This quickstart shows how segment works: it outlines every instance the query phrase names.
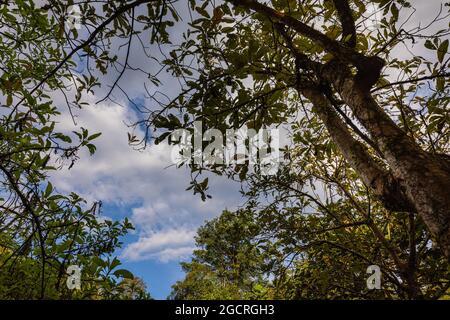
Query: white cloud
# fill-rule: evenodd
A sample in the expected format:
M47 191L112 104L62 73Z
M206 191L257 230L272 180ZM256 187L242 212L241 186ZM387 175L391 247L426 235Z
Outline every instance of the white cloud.
M183 260L189 257L192 253L195 248L194 246L190 246L186 247L172 248L165 249L157 253L157 254L159 261L163 262L167 262L175 260Z
M128 129L123 121L133 120L130 112L120 106L108 105L92 105L81 111L77 120L77 125L87 128L92 132L102 132L102 136L95 140L97 151L93 157L89 156L86 150L80 155L80 160L76 162L73 168L55 176L55 180L64 191L75 186L82 191L89 190L89 196L116 203L133 201L140 197L146 196L156 188L154 181L148 174L166 168L170 163L167 154L171 148L166 144L155 145L143 152L135 151L128 145L127 134ZM69 132L76 127L71 122L70 116L65 113L58 126ZM171 170L165 170L164 174L174 176ZM145 183L145 185L136 186L136 182Z
M194 243L193 238L195 234L194 230L181 228L177 229L171 229L153 233L152 235L142 237L136 242L129 245L122 253L122 257L133 261L156 257L161 261L166 262L170 260L178 259L182 258L191 253L194 247Z
M91 133L102 132L101 136L94 141L98 151L91 157L86 150L80 154L80 158L70 170L64 169L54 173L51 177L52 182L60 192L77 192L89 201L101 200L106 203L125 207L136 229L139 239L124 249L123 257L131 260L154 259L162 261L179 260L192 252L194 231L205 221L217 215L227 207L231 209L238 205L240 197L235 184L223 178L210 178L213 199L203 202L200 198L185 190L189 183L189 173L187 169L171 167L170 153L171 147L166 144L152 145L142 152L134 150L128 145L127 133L129 129L125 123L130 123L136 120L136 116L131 109L104 103L96 105L92 105L80 111L76 117L77 127L87 127ZM68 112L64 112L58 120L57 129L69 133L76 128Z

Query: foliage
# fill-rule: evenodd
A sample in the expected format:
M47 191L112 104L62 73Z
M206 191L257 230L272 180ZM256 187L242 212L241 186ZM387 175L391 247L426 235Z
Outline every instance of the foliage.
M89 205L74 192L67 195L59 193L47 178L51 172L74 164L81 149L86 148L92 155L96 150L93 140L99 137L100 133L91 134L84 127L70 135L55 130L55 124L60 113L48 92L70 88L66 82L73 79L70 69L74 64L69 60L66 68L53 72L55 63L59 63L65 54L66 41L59 20L49 16L46 11L36 7L35 1L16 1L12 3L1 3L0 8L1 39L0 44L1 65L0 86L2 99L0 127L0 299L65 299L110 298L121 278L133 278L129 271L116 269L121 262L112 256L121 243L119 239L133 227L127 219L121 222L103 219L100 202ZM78 265L82 270L82 283L80 291L68 290L66 285L67 275L66 271L69 265ZM94 83L91 78L81 77L79 90L90 90ZM65 5L60 3L52 9L57 10ZM73 103L82 105L79 99ZM41 86L45 82L47 89Z
M0 4L1 42L0 46L2 103L0 165L2 176L2 258L5 266L20 261L31 266L16 270L41 276L39 298L67 293L51 293L44 282L62 283L61 271L55 276L48 270L60 270L70 261L82 264L95 277L102 273L107 284L101 294L116 293L110 270L117 266L115 260L93 257L111 254L130 224L97 220L99 204L88 209L76 195L60 196L46 179L48 171L74 162L81 147L96 151L92 142L98 135L83 129L71 136L55 131L54 118L59 115L50 95L60 91L69 109L86 107L85 97L97 91L103 76L114 69L120 72L104 98L114 102L111 92L122 92L143 117L134 127L147 129L143 138L129 132L129 143L138 148L168 140L176 129L193 130L193 122L201 119L204 131L213 127L225 133L227 129L285 127L293 142L283 148L285 158L277 175L264 178L246 162L230 166L187 162L193 177L189 189L208 200L208 180L201 177L206 170L242 181L249 207L236 213L227 212L201 229L196 243L202 248L195 253L193 261L183 265L188 277L175 285L172 298L255 298L255 289L261 297L305 298L441 298L448 291L450 243L448 231L448 184L450 143L448 26L440 24L448 15L449 2L444 2L436 18L425 26L405 27L414 12L413 3L403 0L349 1L237 0L219 1L203 0L176 1L154 0L79 2L83 13L82 30L65 29L66 12L73 1L50 1L39 8L32 0L17 0ZM120 80L125 71L145 73L146 102L138 104L120 87ZM360 277L369 263L381 266L385 287L380 292L367 292ZM159 70L141 70L130 65L129 54L133 41L140 41L143 53ZM181 86L165 94L158 90L165 85L162 70ZM396 54L401 47L425 48L427 54ZM115 39L126 40L124 60L120 62ZM176 25L186 31L171 44L170 28ZM369 12L381 13L375 27ZM82 71L76 69L84 58L86 63Z
M194 257L191 262L182 263L183 270L187 273L185 279L176 283L173 287L173 291L170 298L175 299L260 299L266 297L266 292L261 292L268 280L263 278L263 270L265 254L255 243L256 238L260 230L259 226L252 220L253 216L250 211L245 211L234 213L225 210L220 217L210 221L198 230L196 242L199 249L194 251Z
M374 138L358 125L354 111L342 100L343 92L327 84L318 71L312 71L316 63L333 63L333 53L307 33L293 32L292 24L280 27L270 9L298 20L323 32L329 39L344 42L353 38L334 22L338 14L332 1L269 1L264 10L254 5L255 1L226 1L218 5L208 1L189 1L200 16L192 22L192 29L185 34L186 41L174 50L169 65L174 75L183 74L186 80L181 95L160 109L170 118L171 112L185 114L185 118L202 119L204 127L224 131L228 128L239 128L244 125L255 129L284 125L291 132L292 144L284 148L285 161L277 175L269 177L253 174L245 164L232 167L188 164L195 173L208 170L240 179L246 187L244 194L249 200L248 210L254 214L255 223L261 226L260 235L269 240L264 250L274 261L265 276L273 280L268 286L276 297L293 299L308 298L420 298L435 299L443 297L448 291L449 266L422 220L414 212L386 207L374 190L349 163L352 159L336 138L335 127L326 124L327 118L302 93L302 88L318 82L319 91L331 101L331 106L350 132L351 145L362 143L371 158L383 168L388 168L388 161ZM371 93L386 114L423 149L445 159L449 154L448 73L448 28L431 33L419 26L408 30L397 27L412 9L408 1L377 1L376 10L383 12L377 28L364 28L369 23L367 13L374 5L368 1L350 1L353 19L359 26L354 37L356 52L383 58L386 64ZM383 290L369 292L365 286L366 268L372 264L380 265L383 275ZM399 45L423 46L434 53L432 58L414 54L400 58L391 53ZM162 121L160 117L149 123L171 131L179 127L189 127L189 122ZM181 284L189 287L193 271L188 268L186 279L175 287L176 292ZM210 264L208 259L201 267L195 264L198 271Z
M152 299L150 295L147 290L147 286L142 279L138 277L131 278L125 278L119 283L118 290L118 294L119 299L126 300L148 300Z
M333 217L345 215L349 220L359 215L350 200L339 199L328 204L322 204L315 213L311 204L297 202L298 194L279 188L270 189L271 182L267 182L264 192L273 192L276 200L268 206L257 206L253 201L247 209L234 212L224 211L221 216L209 222L199 229L197 238L197 249L192 260L181 264L187 276L172 287L171 299L394 299L407 299L411 297L426 299L445 299L449 292L448 287L449 268L438 249L431 247L425 227L419 221L416 227L417 265L415 273L416 282L408 282L408 274L398 268L390 256L390 252L382 245L366 222L356 222L338 225ZM409 233L408 220L412 218L406 214L391 216L385 223L386 217L378 214L371 217L371 223L384 227L387 241L392 248L400 248L400 259L408 259ZM367 267L375 264L382 268L382 290L368 290L366 282L368 278ZM237 229L229 229L233 225L239 225Z

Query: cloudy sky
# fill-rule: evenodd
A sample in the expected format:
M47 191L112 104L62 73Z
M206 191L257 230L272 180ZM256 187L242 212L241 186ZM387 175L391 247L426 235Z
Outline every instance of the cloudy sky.
M102 79L102 88L88 98L90 105L84 109L76 112L76 126L88 128L90 132L102 132L102 136L96 140L97 152L93 157L84 152L71 170L66 169L55 173L50 179L60 192L76 191L90 201L103 201L103 215L115 219L130 218L137 229L124 239L124 247L117 254L121 256L124 266L145 280L153 297L163 299L170 293L170 286L184 276L179 267L179 261L188 259L194 247L193 238L197 228L207 220L219 215L224 208L234 209L243 203L238 184L216 176L210 178L210 194L214 197L205 202L190 192L185 190L189 182L189 171L173 167L170 156L171 150L167 144L151 145L144 151L133 150L128 144L127 134L131 129L126 125L137 120L140 116L120 92L112 94L119 105L107 100L97 103L105 94L118 75L112 72ZM127 71L118 83L129 96L140 104L152 108L151 101L144 99L143 83L147 78L138 72ZM417 5L418 9L411 23L421 21L424 25L436 12L441 0L411 1ZM145 56L136 40L131 49L130 64L134 67L140 67L149 71L155 71L155 67ZM71 132L75 126L61 97L56 96L55 100L62 112L57 124L62 131ZM170 95L178 85L167 76L160 90ZM179 38L184 28L182 24L171 31L174 41ZM84 61L79 61L78 71L83 72ZM400 48L397 54L402 55L405 51Z
M173 167L170 156L171 148L166 144L152 145L142 152L134 150L128 145L127 133L129 129L124 122L135 120L134 110L113 104L102 103L97 105L94 104L78 113L77 125L102 134L96 141L97 151L93 156L83 153L72 169L56 172L51 179L60 192L76 191L89 201L101 200L103 204L103 215L115 219L130 217L137 230L125 238L124 250L119 253L128 268L145 279L155 297L164 298L168 295L171 284L182 276L178 266L180 260L188 258L194 247L193 239L196 229L206 220L218 215L225 208L234 209L240 202L239 185L225 179L211 178L212 199L204 202L197 196L185 190L189 182L189 171ZM74 126L69 114L65 113L59 121L59 126L70 132Z
M62 96L55 92L54 99L62 114L57 120L57 129L70 134L72 130L82 127L87 128L91 134L95 132L103 132L95 142L98 151L91 157L86 150L80 154L80 158L70 170L66 167L60 171L52 173L50 179L59 192L76 192L90 202L102 200L104 216L113 219L130 218L136 229L124 238L124 247L117 252L126 268L144 279L152 296L163 300L169 295L171 285L184 276L178 263L189 258L194 248L194 238L197 228L206 221L218 215L225 209L234 209L242 203L239 191L240 185L225 178L210 175L210 191L212 198L205 202L197 195L185 190L189 185L190 173L186 168L175 168L171 160L172 148L166 143L151 145L143 151L138 151L129 146L127 134L132 130L128 125L143 117L119 90L115 90L112 95L114 102L108 100L98 103L106 94L118 75L114 68L105 76L101 77L102 87L92 95L84 97L90 105L82 110L71 110L75 115L75 125ZM153 101L145 98L144 81L150 92L161 91L168 95L175 95L178 82L167 74L161 75L164 85L158 88L149 84L145 74L138 72L126 71L118 84L136 104L154 109ZM133 67L138 67L149 72L155 72L158 66L146 57L139 41L134 38L128 63ZM186 26L182 23L171 30L173 42L179 40ZM86 62L77 56L77 71L81 73L85 72ZM144 133L140 127L133 132L137 137L143 137ZM128 40L118 40L112 45L117 48ZM118 50L119 60L124 58L125 50ZM157 55L157 49L149 47L148 52ZM149 35L143 34L142 39Z

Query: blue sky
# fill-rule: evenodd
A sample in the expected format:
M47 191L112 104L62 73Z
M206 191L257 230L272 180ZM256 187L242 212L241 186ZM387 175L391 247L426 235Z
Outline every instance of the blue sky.
M185 256L183 255L166 261L162 261L157 258L152 258L135 261L122 258L121 260L124 265L120 266L132 271L134 275L143 279L147 285L152 297L156 299L166 299L171 290L171 286L178 280L183 279L184 275L180 266L180 261L188 260L190 256ZM119 205L114 205L108 204L103 207L103 213L111 213L110 218L119 219L129 215L133 208L133 204ZM123 247L125 248L139 240L139 233L129 234L121 239L124 243ZM118 250L117 254L120 255L123 250Z
M142 278L148 286L149 291L154 299L166 299L170 292L170 286L184 277L184 273L182 271L178 260L174 260L165 262L155 259L151 259L139 261L130 261L122 259L123 267L133 272L133 274ZM110 212L115 213L114 216L119 219L129 213L132 207L129 205L122 206L112 205L107 205L102 209L106 212ZM124 243L124 247L138 240L138 234L130 234L122 239Z
M129 130L125 122L136 120L136 114L131 108L108 103L95 104L96 96L91 96L92 105L77 114L76 121L78 127L83 126L94 132L104 133L96 140L97 152L92 157L86 152L80 153L80 158L70 170L66 168L51 175L51 181L60 192L77 192L89 202L101 200L103 204L103 216L113 219L122 219L127 216L137 229L124 238L124 248L117 252L124 266L145 280L152 295L159 299L165 299L170 292L170 286L183 277L179 262L188 259L195 246L193 238L198 227L208 220L220 214L224 208L234 209L242 202L238 184L221 177L210 177L212 199L204 202L190 191L184 191L189 183L189 173L186 168L176 169L172 164L170 154L172 148L165 143L150 146L144 151L137 151L128 145L127 134ZM76 128L68 112L64 112L58 120L57 128L67 133ZM136 134L142 134L142 128L138 128Z

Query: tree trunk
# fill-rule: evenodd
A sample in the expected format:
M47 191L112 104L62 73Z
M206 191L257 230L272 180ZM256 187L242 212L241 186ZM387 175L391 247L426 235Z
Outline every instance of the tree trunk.
M376 102L370 94L370 88L379 78L384 62L380 57L368 57L354 49L352 41L344 44L328 37L319 31L295 18L255 0L226 0L237 6L249 9L269 17L274 22L283 25L312 40L334 56L332 62L324 66L320 63L314 62L296 49L288 38L286 40L300 62L299 66L314 71L320 80L324 78L332 84L361 124L366 128L381 151L390 168L394 178L427 226L435 240L441 248L450 263L450 164L443 160L422 150L416 143L401 130ZM342 24L343 33L354 37L354 23L348 3L340 0L334 0L335 5ZM353 76L348 65L355 66L359 73Z
M368 188L369 187L388 210L397 211L415 211L414 206L404 194L397 182L391 174L379 165L367 151L365 146L354 138L349 131L345 123L341 120L339 116L333 109L333 107L325 95L317 89L311 88L305 88L300 92L313 103L315 110L325 125L332 139L336 144L343 155L350 165L357 173Z
M410 201L414 206L445 255L450 262L450 172L447 164L444 160L426 152L417 145L412 138L406 135L393 121L375 101L367 88L360 86L346 66L333 65L324 70L323 76L332 83L337 91L361 124L366 128L381 151L391 170L394 177L402 188Z

